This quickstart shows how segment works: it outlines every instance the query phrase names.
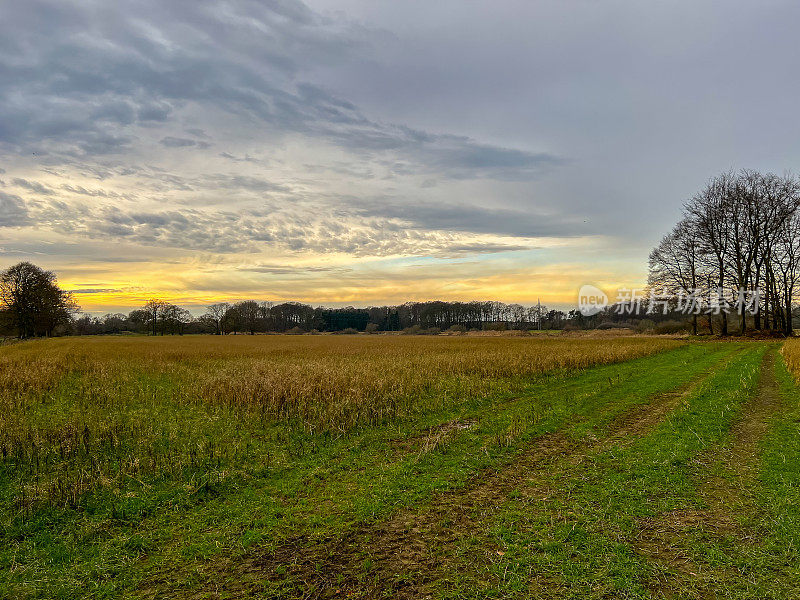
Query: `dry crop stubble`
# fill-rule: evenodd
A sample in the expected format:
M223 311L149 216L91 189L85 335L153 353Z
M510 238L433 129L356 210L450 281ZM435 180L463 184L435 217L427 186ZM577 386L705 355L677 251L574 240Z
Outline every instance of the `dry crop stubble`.
M205 471L228 473L247 467L254 439L265 426L278 425L284 429L274 433L277 444L293 431L309 435L342 435L355 428L375 425L512 389L521 382L546 373L574 370L641 357L681 345L675 340L648 338L583 339L491 338L391 336L189 336L185 337L79 338L53 339L12 345L0 349L0 446L6 472L19 482L17 496L27 508L42 503L78 505L82 494L100 488L119 493L133 482L162 477L193 483Z

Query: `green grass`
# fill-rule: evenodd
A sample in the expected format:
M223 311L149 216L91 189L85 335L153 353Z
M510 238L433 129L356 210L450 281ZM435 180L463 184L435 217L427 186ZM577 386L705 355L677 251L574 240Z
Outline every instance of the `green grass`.
M661 426L641 440L593 453L577 465L568 461L551 470L498 508L489 519L481 520L476 533L457 548L441 549L449 569L442 573L436 589L442 597L475 598L609 598L787 598L800 596L798 545L800 541L800 394L780 361L776 364L784 406L771 418L769 431L761 442L756 477L748 489L734 492L745 497L727 506L711 508L705 489L718 449L734 443L728 433L757 387L763 345L754 345L692 393L684 408L671 415ZM642 543L642 539L661 546L657 552ZM486 556L486 548L499 548L500 554Z
M426 511L443 491L469 487L485 469L502 469L544 434L561 431L580 447L584 440L602 440L615 420L663 392L700 382L675 412L644 437L608 445L554 463L506 498L493 512L476 516L477 529L453 544L433 548L445 565L430 590L444 597L625 597L653 598L652 582L670 569L635 552L633 541L642 522L676 510L703 510L694 459L724 440L756 386L765 344L697 343L622 363L524 378L497 378L491 392L453 403L433 403L430 410L341 433L313 433L286 423L253 420L232 406L202 404L182 397L178 379L142 371L125 379L125 403L110 398L110 423L125 433L147 424L146 444L131 449L137 435L95 436L85 443L76 431L71 469L107 469L95 463L129 460L131 456L160 457L159 468L131 469L111 486L89 489L72 500L19 507L19 466L6 460L0 468L0 597L187 597L213 586L240 592L245 578L250 594L302 596L305 583L289 570L271 583L249 581L240 566L300 539L310 547L381 522L401 510ZM746 586L731 587L733 597L790 596L797 565L800 458L798 393L780 364L781 391L790 410L780 412L765 439L756 500L747 524L766 534L758 549L702 531L688 533L693 564L704 566L703 581L734 582L731 572L753 562ZM70 401L91 383L70 374L25 416L40 425L72 422L66 415L82 408ZM437 438L428 429L452 422L469 424ZM689 597L696 592L693 576L681 573L677 583ZM381 567L366 555L362 567L366 575ZM171 452L184 457L170 465Z

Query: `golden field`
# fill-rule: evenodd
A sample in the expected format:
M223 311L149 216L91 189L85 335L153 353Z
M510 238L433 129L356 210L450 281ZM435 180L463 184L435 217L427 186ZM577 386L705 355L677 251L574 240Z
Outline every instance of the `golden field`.
M785 341L781 349L781 353L788 369L796 380L800 380L800 339L792 338Z
M0 404L5 419L31 401L39 401L70 378L81 381L73 399L75 406L124 401L127 393L136 394L136 378L165 379L181 385L172 390L171 399L222 404L263 413L277 420L300 419L308 428L347 428L405 414L414 409L422 396L463 386L463 393L482 393L493 380L532 376L558 369L575 369L627 360L678 346L680 341L651 338L574 339L375 336L272 336L113 337L65 338L23 343L0 348Z
M77 503L84 492L101 487L125 489L124 479L159 477L186 482L213 471L218 477L250 473L265 465L291 461L294 454L305 452L317 437L341 436L356 427L372 426L489 395L513 392L515 387L542 374L628 360L679 346L681 341L650 338L496 338L389 336L275 336L109 337L62 338L14 344L0 348L0 446L7 475L17 481L24 506L41 501Z

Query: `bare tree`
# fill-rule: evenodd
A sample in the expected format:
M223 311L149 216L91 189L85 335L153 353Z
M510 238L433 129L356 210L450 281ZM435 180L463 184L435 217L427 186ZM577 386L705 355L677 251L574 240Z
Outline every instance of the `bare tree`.
M238 313L241 320L241 325L243 329L253 335L259 327L259 322L261 314L261 309L257 301L251 300L237 302L234 307Z
M700 255L701 250L697 235L690 220L685 218L675 226L671 232L663 238L657 247L650 253L649 260L650 273L648 280L649 287L655 292L662 295L675 296L688 291L693 294L699 289L702 278ZM697 315L694 311L692 322L693 335L697 335Z
M154 336L158 334L158 324L163 312L167 305L165 301L158 299L150 299L143 308L147 312L151 327L151 331Z
M720 314L721 334L728 335L727 304L735 290L737 299L742 301L742 294L760 290L758 304L755 308L755 327L791 330L791 307L795 290L794 271L796 237L799 232L795 220L800 204L800 182L792 175L779 176L744 170L738 173L726 173L713 179L704 189L685 204L683 221L650 254L650 285L667 289L671 286L687 286L691 273L692 287L697 288L706 283L709 301L714 289L718 290L723 308ZM747 328L747 302L739 302L740 332L744 334ZM713 326L709 318L709 328L713 334Z
M231 305L227 302L220 302L207 306L207 313L211 318L215 325L217 335L221 335L224 334L224 320L225 316Z
M161 315L162 335L166 333L182 335L186 325L192 321L192 316L189 311L173 304L165 303L161 310Z
M684 209L692 222L692 228L698 235L705 256L711 260L716 272L716 285L720 298L723 303L728 277L727 266L730 250L731 210L732 189L734 182L734 174L726 173L712 180L705 189L691 199ZM727 314L726 310L721 310L721 335L728 335Z
M795 297L795 292L800 274L800 217L796 214L783 223L777 234L775 245L775 261L778 278L778 287L781 295L783 315L782 319L784 332L788 335L793 333L792 318L792 304Z

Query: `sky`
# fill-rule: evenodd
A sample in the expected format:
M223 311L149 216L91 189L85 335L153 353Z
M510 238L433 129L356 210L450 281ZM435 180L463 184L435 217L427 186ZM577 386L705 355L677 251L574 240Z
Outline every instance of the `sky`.
M679 218L682 203L719 172L742 168L794 172L800 160L800 48L796 41L800 5L794 2L553 0L543 1L406 0L120 1L28 1L0 3L0 269L25 259L54 272L87 313L126 312L157 296L199 312L210 302L244 299L364 306L419 300L495 300L571 308L581 284L609 289L644 286L648 252Z

